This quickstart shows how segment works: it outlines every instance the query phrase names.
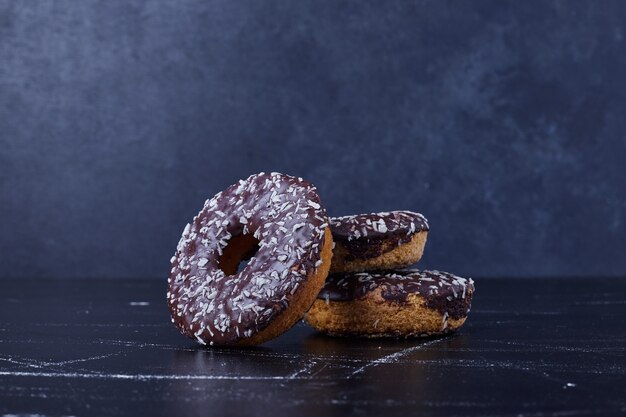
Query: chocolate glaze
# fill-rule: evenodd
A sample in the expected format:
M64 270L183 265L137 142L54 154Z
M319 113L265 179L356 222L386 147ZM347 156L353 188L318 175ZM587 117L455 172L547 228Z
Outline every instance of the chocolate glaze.
M277 173L259 173L229 187L206 202L202 210L185 229L171 262L172 266L169 279L168 303L173 322L182 333L204 344L217 345L231 345L266 328L272 319L288 308L291 299L311 273L322 264L321 251L328 220L314 186L301 179ZM219 259L231 237L251 233L259 242L259 248L243 270L232 275L226 275L219 266Z
M466 317L470 309L474 286L473 280L459 277L450 273L437 271L401 270L391 271L332 274L327 279L325 285L317 298L333 301L351 301L365 298L371 292L379 288L383 299L399 303L405 303L409 294L417 294L425 299L425 306L455 319Z
M429 230L428 222L423 215L409 211L393 211L331 218L330 223L334 241L344 246L347 251L345 261L367 259L378 256L396 247L409 242L416 233Z

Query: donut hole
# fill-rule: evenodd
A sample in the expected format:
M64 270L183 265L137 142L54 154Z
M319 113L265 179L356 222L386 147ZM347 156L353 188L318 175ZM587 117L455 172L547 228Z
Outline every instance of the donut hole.
M219 268L228 276L233 275L244 269L248 261L256 254L259 249L259 240L255 238L252 234L243 234L232 237L228 243L218 261Z

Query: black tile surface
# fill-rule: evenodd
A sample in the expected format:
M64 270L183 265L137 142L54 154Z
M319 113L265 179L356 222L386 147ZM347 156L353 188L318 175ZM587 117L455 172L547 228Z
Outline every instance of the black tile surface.
M562 416L617 415L626 413L626 281L617 279L489 280L477 280L477 291L469 321L458 334L440 339L401 341L379 341L327 338L300 324L285 335L261 347L247 350L207 350L180 336L169 322L163 280L4 280L0 296L0 415L251 415L447 415Z

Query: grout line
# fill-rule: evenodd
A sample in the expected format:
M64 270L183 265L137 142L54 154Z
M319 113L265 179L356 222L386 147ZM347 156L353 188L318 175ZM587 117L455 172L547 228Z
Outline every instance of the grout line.
M59 372L16 372L0 371L0 376L27 377L67 378L98 379L130 380L139 381L164 380L285 380L286 378L282 376L241 376L219 375L176 375L154 374L117 374L95 373ZM305 379L297 376L290 379Z

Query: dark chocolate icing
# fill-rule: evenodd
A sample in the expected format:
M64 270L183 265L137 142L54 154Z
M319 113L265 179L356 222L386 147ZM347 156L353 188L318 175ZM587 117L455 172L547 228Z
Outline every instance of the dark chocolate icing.
M229 345L251 336L267 327L273 318L286 309L294 295L313 270L321 265L321 251L328 220L314 186L301 179L277 173L260 173L240 181L206 201L202 210L185 229L174 256L171 260L172 267L169 279L168 303L173 322L182 333L204 344L217 345ZM219 259L232 237L251 233L258 241L259 248L243 270L232 275L226 275L219 265Z
M437 271L401 270L390 271L332 274L327 279L325 285L317 298L333 301L350 301L362 299L369 293L379 288L383 299L399 303L405 303L409 294L417 294L425 299L426 308L431 308L456 319L466 317L470 309L474 286L473 280L459 277L450 273Z
M346 261L376 257L393 248L410 241L416 233L429 230L428 222L423 215L409 211L393 211L331 218L330 223L334 241L343 245L347 250Z

